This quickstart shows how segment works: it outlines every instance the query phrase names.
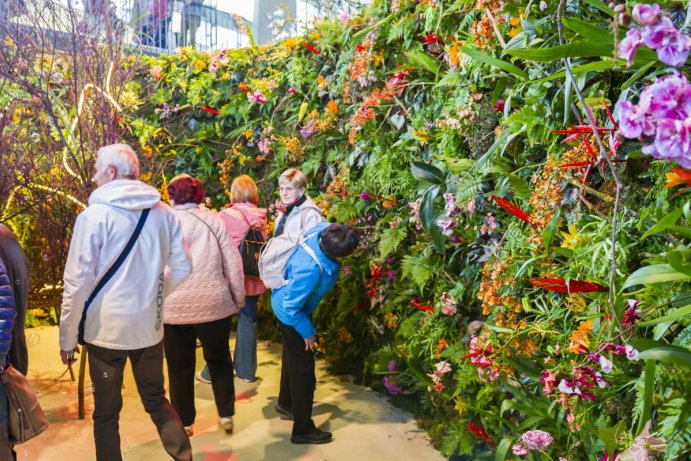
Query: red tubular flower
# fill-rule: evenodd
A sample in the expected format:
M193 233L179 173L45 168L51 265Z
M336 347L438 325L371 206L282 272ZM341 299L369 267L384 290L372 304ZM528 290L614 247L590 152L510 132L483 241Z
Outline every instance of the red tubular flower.
M314 53L318 55L321 55L321 53L314 47L308 43L304 41L303 40L302 44L305 48Z
M508 201L502 198L494 196L489 197L494 200L499 206L514 216L532 225L529 214L520 208Z
M219 111L215 109L205 106L200 106L200 110L201 109L209 113L214 115L218 115L219 113Z
M426 305L423 305L417 302L417 299L413 298L411 301L411 304L415 307L420 310L427 311L434 311L434 308L430 306Z

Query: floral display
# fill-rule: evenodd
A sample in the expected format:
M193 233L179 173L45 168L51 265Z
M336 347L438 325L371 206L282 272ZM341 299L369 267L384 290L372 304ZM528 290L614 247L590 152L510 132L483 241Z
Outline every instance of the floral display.
M496 460L682 460L691 453L688 390L691 356L691 267L689 193L691 189L691 102L687 8L680 2L644 3L416 0L374 1L359 14L320 23L300 36L268 45L210 53L182 47L172 56L141 57L128 64L135 77L118 92L117 133L142 152L144 177L159 187L176 174L190 172L204 181L210 208L225 207L233 177L247 173L257 180L261 202L276 217L276 180L286 168L300 168L309 177L307 192L328 220L353 224L362 235L359 251L343 261L339 282L315 314L317 355L336 373L349 373L413 412L437 448L452 459ZM25 150L56 150L47 170L65 168L59 120L51 125L24 93L20 99L7 97L0 122L4 135L24 141ZM72 89L69 71L58 68L63 78L51 78L55 98ZM73 179L65 186L86 201L90 187ZM271 305L266 297L260 321L271 333Z

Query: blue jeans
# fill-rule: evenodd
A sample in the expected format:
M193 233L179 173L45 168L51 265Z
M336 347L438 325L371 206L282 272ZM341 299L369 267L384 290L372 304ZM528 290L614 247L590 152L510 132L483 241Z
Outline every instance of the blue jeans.
M239 377L246 380L253 380L256 378L257 360L257 323L258 319L257 308L259 295L247 296L245 299L245 306L239 311L238 318L238 327L234 355L234 363L236 372Z

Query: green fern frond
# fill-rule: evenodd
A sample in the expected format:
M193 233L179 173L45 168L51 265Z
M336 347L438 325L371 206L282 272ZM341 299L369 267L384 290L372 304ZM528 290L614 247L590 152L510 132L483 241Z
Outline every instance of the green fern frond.
M400 244L405 238L407 234L407 228L400 226L395 228L390 228L383 231L381 235L378 247L380 255L383 258L396 252L397 249Z

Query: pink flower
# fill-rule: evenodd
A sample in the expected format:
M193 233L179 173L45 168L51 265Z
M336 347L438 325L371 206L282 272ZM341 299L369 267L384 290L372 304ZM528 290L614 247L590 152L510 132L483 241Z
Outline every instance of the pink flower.
M656 24L652 26L646 26L642 31L640 35L643 43L650 48L654 49L658 52L658 57L663 63L674 66L683 65L688 57L689 51L691 48L691 40L687 36L676 29L669 18L664 17Z
M546 395L550 395L554 393L555 385L557 381L557 375L549 369L545 369L541 378L540 377L540 382L543 383L543 391Z
M446 292L441 295L440 300L442 313L446 315L454 315L457 311L457 302L451 295Z
M437 226L442 228L442 233L447 236L454 234L452 228L456 227L457 223L453 220L452 219L450 220L438 220L437 222Z
M621 134L627 138L632 139L638 138L643 133L643 125L645 121L644 115L637 106L628 101L623 101L616 104L619 111L620 117L619 129Z
M618 56L619 57L627 61L627 67L630 67L633 63L634 58L637 50L643 43L640 31L636 28L631 28L627 33L625 38L619 43L617 48Z
M513 454L523 457L527 455L528 453L528 449L522 444L518 443L513 445L512 450Z
M651 423L649 420L645 425L643 430L635 440L631 446L619 454L618 461L648 461L652 459L650 456L651 453L664 453L666 446L666 442L664 438L660 439L650 435L650 429Z
M288 90L288 93L291 94L295 94L296 90L294 87L290 87Z
M533 450L546 450L552 445L553 441L553 437L549 433L539 430L534 430L524 433L521 437L522 441L528 449Z
M635 5L632 11L633 20L642 25L652 25L656 23L659 19L660 10L660 6L657 4L650 5L640 3Z
M267 101L260 90L256 90L252 92L249 92L247 95L248 101L251 103L256 103L263 104Z

